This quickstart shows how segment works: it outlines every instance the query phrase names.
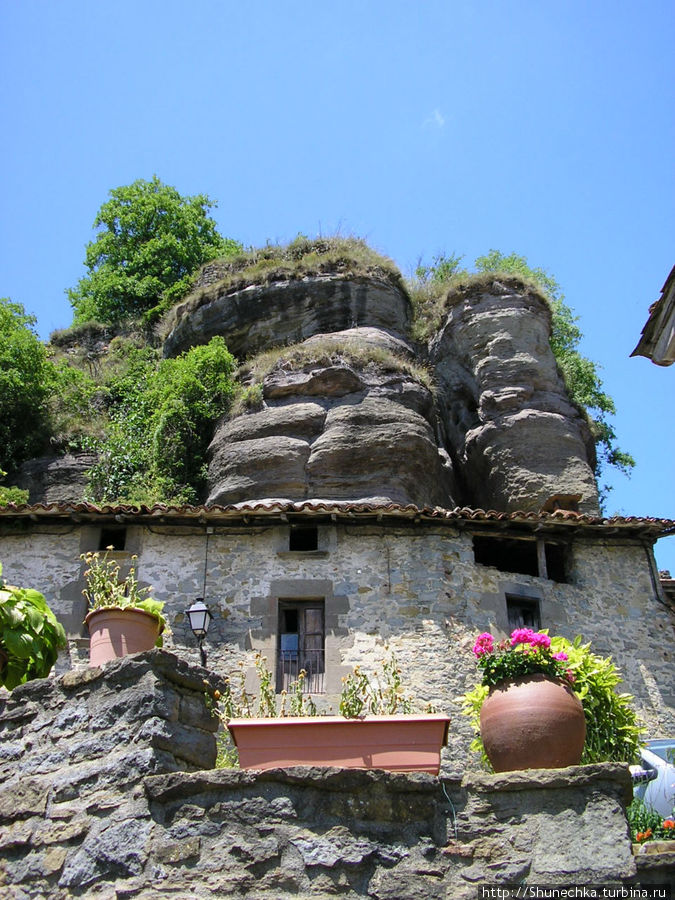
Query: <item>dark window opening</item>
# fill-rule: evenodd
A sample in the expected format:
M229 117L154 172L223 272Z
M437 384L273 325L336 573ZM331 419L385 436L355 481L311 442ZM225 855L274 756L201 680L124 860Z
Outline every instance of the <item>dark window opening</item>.
M539 601L517 596L511 596L507 595L506 601L509 626L511 630L519 628L530 628L536 631L540 630L541 626L541 621L539 605Z
M474 536L473 543L475 562L482 565L496 567L502 571L537 576L539 575L536 541L501 538Z
M293 681L297 681L301 671L305 672L302 687L303 693L324 693L325 657L325 635L324 622L325 604L323 600L303 601L279 600L278 662L277 667L277 692L288 690Z
M567 583L566 566L566 547L560 544L545 543L545 553L547 572L548 578L559 583Z
M110 548L114 551L125 551L127 531L126 527L109 527L101 529L98 551L104 551Z
M314 551L318 549L318 528L315 526L307 527L295 527L290 529L289 546L289 550L294 551Z
M475 535L473 539L474 558L476 563L497 568L502 571L535 576L545 578L562 583L567 583L566 570L567 549L564 545L535 540L490 537Z

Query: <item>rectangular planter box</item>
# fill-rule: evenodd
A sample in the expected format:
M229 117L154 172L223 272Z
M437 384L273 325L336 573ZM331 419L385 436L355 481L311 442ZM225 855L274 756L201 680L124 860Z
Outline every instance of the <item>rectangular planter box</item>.
M438 774L440 766L440 750L446 743L450 717L441 714L373 716L355 719L334 716L239 719L230 720L228 727L238 748L241 769L267 769L302 765L325 767L331 766L366 769L382 769L394 772L423 772Z

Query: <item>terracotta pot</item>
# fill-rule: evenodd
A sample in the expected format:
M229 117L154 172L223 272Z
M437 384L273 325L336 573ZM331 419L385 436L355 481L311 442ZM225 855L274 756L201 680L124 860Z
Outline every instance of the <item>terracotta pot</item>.
M482 707L480 718L482 740L489 760L496 773L531 768L556 768L579 764L583 751L586 729L582 704L569 686L539 673L500 683L492 688Z
M230 720L228 727L238 748L241 769L264 769L304 765L324 767L334 766L364 769L381 769L397 772L426 772L437 775L440 768L440 750L447 740L449 717L437 714L424 715L372 716L356 719L333 716L238 719Z
M142 610L133 608L125 609L112 607L98 609L88 613L85 619L90 635L90 666L99 666L114 659L153 648L159 634L159 622L155 617Z

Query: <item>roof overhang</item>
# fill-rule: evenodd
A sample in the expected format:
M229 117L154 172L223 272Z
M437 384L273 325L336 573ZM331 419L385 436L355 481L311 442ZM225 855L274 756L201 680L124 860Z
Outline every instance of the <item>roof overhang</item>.
M84 502L25 505L10 504L0 507L0 526L58 523L141 525L163 524L168 525L228 527L236 525L257 526L305 521L371 524L435 526L474 531L515 531L534 534L551 533L572 536L587 534L606 538L616 536L655 539L675 533L675 521L670 519L634 517L597 517L565 510L549 512L515 512L462 508L449 509L403 505L385 501L357 501L264 499L225 506L115 505L99 506Z

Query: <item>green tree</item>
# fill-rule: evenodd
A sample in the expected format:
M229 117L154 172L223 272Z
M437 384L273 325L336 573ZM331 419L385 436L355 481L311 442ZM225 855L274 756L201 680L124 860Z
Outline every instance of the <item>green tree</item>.
M53 388L53 368L47 358L45 348L35 332L35 317L26 313L23 306L6 298L0 298L0 467L10 471L27 459L40 453L48 436L48 419L46 402Z
M214 422L227 411L233 395L233 374L236 363L221 337L214 337L208 344L194 347L177 357L156 362L147 350L127 348L127 367L109 384L110 422L107 438L98 444L99 461L90 474L90 495L93 500L103 502L121 501L150 503L163 501L194 502L199 500L206 477L206 451L212 437Z
M175 188L164 184L156 175L149 181L141 179L110 191L110 198L100 209L93 224L99 234L87 245L85 263L88 273L68 295L74 310L75 324L93 320L115 324L150 313L151 318L180 298L189 287L190 277L201 264L220 256L226 256L241 250L241 245L220 235L208 212L214 205L206 195L181 196Z

